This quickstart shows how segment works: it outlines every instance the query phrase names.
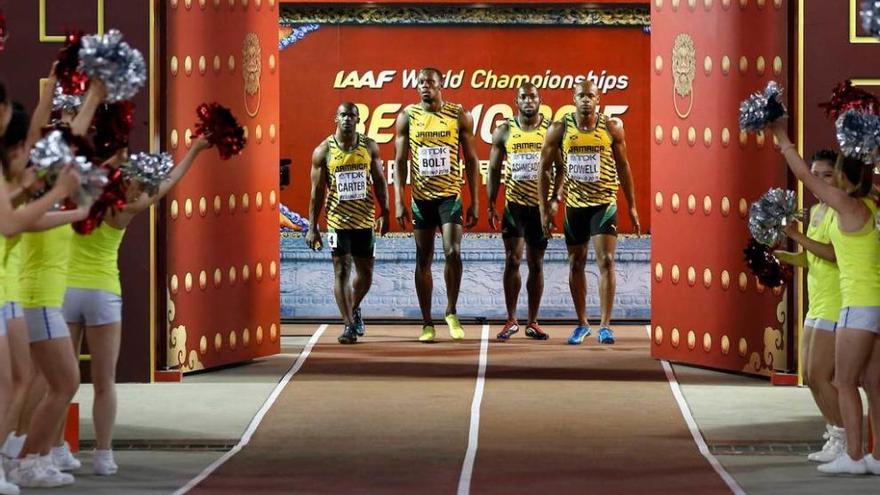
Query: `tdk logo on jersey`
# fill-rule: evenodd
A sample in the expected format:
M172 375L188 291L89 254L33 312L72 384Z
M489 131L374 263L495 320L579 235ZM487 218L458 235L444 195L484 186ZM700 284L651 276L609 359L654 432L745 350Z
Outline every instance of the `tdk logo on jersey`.
M360 89L365 88L379 89L383 88L385 84L391 82L394 78L397 71L391 70L384 70L377 73L371 70L362 74L357 71L353 71L347 72L343 70L337 73L334 82L334 89L353 88Z

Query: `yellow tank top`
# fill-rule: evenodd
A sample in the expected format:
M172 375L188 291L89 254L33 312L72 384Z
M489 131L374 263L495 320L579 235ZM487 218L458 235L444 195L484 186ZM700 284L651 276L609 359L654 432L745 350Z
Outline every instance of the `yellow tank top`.
M859 232L851 233L844 233L840 231L837 215L835 215L829 230L830 238L835 248L835 252L840 273L840 287L842 303L842 307L875 306L880 306L880 235L877 228L878 216L878 209L873 200L868 198L862 199L871 211L871 217Z
M587 207L615 203L619 184L616 165L612 151L613 140L607 128L607 116L600 114L595 128L589 131L583 131L578 128L574 112L565 116L563 121L565 126L562 144L563 159L565 163L566 181L565 185L566 203L567 207Z
M462 183L462 168L459 156L459 142L458 119L462 109L460 105L446 102L438 113L428 111L417 104L408 106L405 110L409 118L409 140L411 152L410 169L410 180L412 187L412 198L422 200L434 199L459 195Z
M5 287L5 298L6 302L20 302L19 286L20 282L21 244L21 235L16 236L5 240L5 253L0 261L3 265L5 273L5 280L3 284Z
M840 274L837 263L826 260L817 256L810 251L806 251L807 267L807 285L809 300L809 307L806 317L812 319L822 319L832 321L837 321L841 306L840 284L839 280ZM826 204L821 203L811 207L810 220L806 234L809 239L826 244L831 242L829 233L837 213Z
M65 292L71 242L74 234L73 230L68 224L44 232L36 233L27 233L22 236L22 254L20 295L22 306L26 308L48 307L57 308L62 306Z
M118 251L126 229L117 229L104 222L88 235L75 235L72 241L66 287L99 290L121 296L121 287L118 266Z
M374 196L372 180L370 172L371 156L365 137L359 134L356 148L350 151L343 150L332 135L327 138L329 149L327 160L329 194L327 204L328 227L332 229L371 229L374 225Z
M0 283L0 307L1 307L7 302L6 287L6 270L4 262L6 258L7 241L6 236L0 235ZM0 187L4 187L1 184ZM4 317L1 314L0 317Z
M550 124L550 120L542 117L540 124L533 130L523 130L515 117L508 119L509 130L506 144L505 187L505 198L508 203L530 206L538 206L538 188L537 179L540 168L541 152L546 134Z

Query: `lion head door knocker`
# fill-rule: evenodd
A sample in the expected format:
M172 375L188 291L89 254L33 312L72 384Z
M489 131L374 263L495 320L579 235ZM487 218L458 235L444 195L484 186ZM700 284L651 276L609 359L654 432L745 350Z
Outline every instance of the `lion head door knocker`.
M677 115L683 119L687 118L693 107L694 95L693 84L695 77L695 49L693 40L688 34L680 33L675 38L672 50L672 74L674 81L673 104ZM687 109L684 113L679 109L678 102L679 97L683 99L687 98L689 101Z
M255 33L248 33L245 37L242 50L242 72L244 80L245 96L244 94L246 112L251 118L256 117L259 111L261 99L260 85L261 69L261 50L259 38ZM256 100L253 110L252 108L252 100Z

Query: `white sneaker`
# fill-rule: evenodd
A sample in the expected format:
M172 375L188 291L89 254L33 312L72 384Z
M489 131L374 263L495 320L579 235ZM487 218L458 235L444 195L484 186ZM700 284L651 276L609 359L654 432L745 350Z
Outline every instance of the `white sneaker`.
M0 495L19 495L20 491L18 486L14 484L7 481L5 476L5 472L2 466L0 466Z
M48 488L68 485L74 482L73 476L59 471L54 466L49 456L40 456L36 454L31 454L23 459L17 459L13 464L13 468L10 470L9 477L11 481L22 487L39 487Z
M871 454L869 454L864 457L864 461L867 469L867 472L874 475L880 475L880 460L878 460Z
M73 471L81 468L81 462L74 457L70 450L68 442L64 442L62 446L52 448L50 454L53 464L61 471Z
M826 426L826 433L822 436L827 439L821 451L812 453L808 455L808 460L814 462L827 463L832 461L842 454L846 452L847 442L845 429L829 425Z
M0 452L3 455L11 459L14 459L18 457L25 442L27 435L18 436L14 432L10 432L4 443Z
M118 465L115 463L112 450L95 450L93 457L93 471L96 475L103 476L115 475L118 470Z
M857 461L853 460L848 454L844 453L831 462L818 466L818 471L829 474L852 474L856 475L867 474L867 467L864 458L860 459Z

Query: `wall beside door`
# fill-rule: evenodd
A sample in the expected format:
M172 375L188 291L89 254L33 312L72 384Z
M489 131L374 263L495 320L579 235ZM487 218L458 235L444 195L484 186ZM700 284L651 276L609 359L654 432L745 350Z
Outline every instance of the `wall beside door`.
M29 111L35 108L39 95L39 80L46 77L63 43L65 30L83 30L87 35L115 28L123 33L127 42L143 52L149 70L151 4L151 0L127 0L123 2L107 0L34 0L3 2L2 7L6 16L9 35L4 52L0 52L0 75L12 99L21 102ZM152 337L154 329L151 323L150 285L152 240L150 227L152 218L146 213L136 218L127 229L120 249L119 260L122 288L125 301L123 308L123 332L117 378L121 382L149 382L152 378ZM130 137L131 151L150 151L150 109L154 102L147 87L132 100L135 106L134 123ZM88 364L84 361L83 372L84 380L88 380Z

